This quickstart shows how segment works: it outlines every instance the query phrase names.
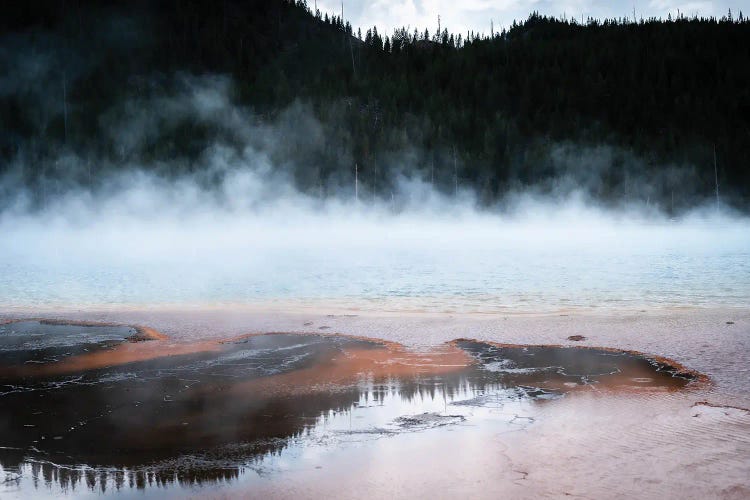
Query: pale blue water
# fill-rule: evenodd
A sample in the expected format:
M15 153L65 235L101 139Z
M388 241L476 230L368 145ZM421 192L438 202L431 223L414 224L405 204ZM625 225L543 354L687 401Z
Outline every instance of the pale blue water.
M68 234L64 231L16 231L16 241L0 243L0 309L110 306L290 303L290 307L302 304L331 303L354 309L484 312L556 310L574 308L612 308L750 306L750 233L742 223L728 226L701 225L686 227L670 223L648 226L567 228L558 224L494 226L483 221L466 225L455 221L430 228L417 221L381 221L350 225L318 222L281 229L255 226L245 231L239 226L188 225L180 228L149 228L141 235L139 227L118 235L88 229Z

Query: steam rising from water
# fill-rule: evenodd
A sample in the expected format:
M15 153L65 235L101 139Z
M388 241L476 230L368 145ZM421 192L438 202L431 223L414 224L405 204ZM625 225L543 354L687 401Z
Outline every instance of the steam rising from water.
M297 192L289 185L249 167L227 171L219 188L206 191L188 178L174 183L144 173L114 179L105 196L71 191L40 212L6 212L0 219L0 268L0 304L3 308L90 305L255 303L273 300L334 301L355 308L490 311L558 309L571 307L746 304L750 298L750 226L745 218L699 210L679 220L641 211L607 211L591 207L578 198L555 203L527 195L519 196L504 209L476 210L468 193L458 202L431 191L420 181L406 180L400 185L403 203L397 208L384 201L368 203L336 198L322 201Z
M480 208L472 191L458 189L457 197L434 189L427 174L406 176L398 171L420 171L412 165L422 153L405 150L391 168L394 188L390 197L376 197L363 181L355 193L354 178L334 179L321 194L297 191L286 150L313 151L323 129L298 103L270 125L230 103L226 78L184 79L182 93L169 97L158 95L143 102L126 102L102 120L110 140L117 145L123 164L107 167L90 190L71 181L90 167L91 158L62 151L55 167L70 170L69 183L44 185L41 207L35 205L35 195L19 181L25 159L19 154L16 167L2 178L0 224L0 309L174 303L182 304L251 303L279 300L338 302L353 308L491 311L555 309L574 307L639 307L659 305L746 305L750 299L750 222L746 217L705 205L672 219L654 205L640 202L605 208L587 198L592 186L577 192L573 176L563 176L551 187L519 190L497 206ZM175 127L184 118L211 125L217 140L203 152L193 174L175 175L183 164L138 165L138 154L166 128ZM646 182L633 190L649 192ZM591 150L580 159L591 163Z

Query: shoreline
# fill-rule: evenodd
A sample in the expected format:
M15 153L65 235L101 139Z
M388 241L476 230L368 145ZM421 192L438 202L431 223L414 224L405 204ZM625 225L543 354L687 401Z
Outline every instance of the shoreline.
M169 336L151 327L121 323L78 320L27 318L15 318L0 321L1 326L20 322L37 321L41 324L51 325L93 327L115 327L120 326L132 328L137 332L123 340L128 341L112 350L125 349L132 355L109 361L111 366L180 354L215 351L223 344L231 344L258 336L295 334L328 337L345 337L381 345L393 355L399 353L418 361L420 356L425 357L446 355L442 351L448 349L456 349L460 342L480 342L500 348L515 349L533 348L576 349L609 352L616 354L627 354L644 359L655 366L662 365L671 371L673 376L689 379L689 389L704 389L710 387L712 382L710 377L669 358L640 351L621 349L613 347L580 344L586 337L575 338L569 337L568 340L577 343L572 345L554 344L514 344L467 338L456 338L431 347L426 351L414 351L400 343L380 338L340 333L316 332L306 332L302 333L281 331L258 332L239 335L235 337L205 341L163 344L155 346L151 345L138 357L138 351L127 344L154 341L167 341L172 340ZM52 367L65 369L71 360ZM441 366L467 366L470 361L466 360L462 364ZM89 353L88 357L96 356L102 353ZM89 369L101 366L93 365ZM58 373L59 369L51 372ZM156 348L161 348L157 353Z
M0 323L14 319L133 325L154 338L166 339L175 344L233 339L243 336L276 332L297 333L337 334L398 344L407 349L423 350L463 338L509 345L580 347L614 349L666 360L687 370L705 375L712 380L718 391L732 400L727 404L750 407L750 313L750 309L724 307L635 310L571 310L565 313L506 314L450 314L422 313L398 314L387 312L360 314L340 314L335 309L310 311L269 309L250 304L243 306L224 306L153 308L144 309L128 308L87 309L26 312L0 311ZM570 340L582 335L585 340Z
M412 306L403 300L403 307L398 307L398 301L365 307L363 302L330 299L312 300L290 300L284 299L252 302L160 303L84 304L79 305L57 304L10 306L0 304L0 319L15 316L26 318L36 314L44 318L60 315L76 315L87 313L98 315L152 312L157 313L200 312L258 314L299 314L328 315L348 317L407 317L430 318L456 317L477 318L569 316L607 316L646 313L679 313L686 312L735 311L742 312L750 308L750 304L665 304L661 305L643 304L628 306L593 306L573 305L565 307L533 307L523 308L508 306L493 309L467 308L443 309Z
M187 308L183 307L138 309L120 308L17 312L0 310L0 324L13 320L34 320L127 325L135 325L139 336L164 340L176 353L199 344L204 346L245 336L279 332L301 334L336 334L400 345L406 350L424 352L462 338L507 345L579 347L609 349L641 355L657 360L664 360L689 372L700 374L704 382L703 399L717 406L750 408L750 309L717 307L671 309L586 311L572 310L565 313L547 313L502 315L448 314L424 313L398 314L387 312L363 314L339 314L335 309L310 311L270 309L250 304L242 307L212 306ZM130 349L136 352L148 352L153 350L136 342ZM583 335L584 340L569 340Z

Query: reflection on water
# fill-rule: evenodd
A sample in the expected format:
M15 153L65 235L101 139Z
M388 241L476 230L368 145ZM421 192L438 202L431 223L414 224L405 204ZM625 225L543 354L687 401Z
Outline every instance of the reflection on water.
M529 408L576 390L586 389L671 391L683 388L691 379L668 366L630 354L590 349L539 347L502 347L463 339L427 352L412 352L400 346L346 337L281 334L253 336L217 344L175 350L167 340L130 344L124 340L133 331L123 327L87 327L26 322L0 326L0 404L3 410L0 416L0 493L107 492L169 485L186 486L234 480L248 470L261 471L279 455L292 462L301 450L316 446L334 446L457 425L471 425L482 412L506 426L530 425ZM121 350L150 355L120 357Z

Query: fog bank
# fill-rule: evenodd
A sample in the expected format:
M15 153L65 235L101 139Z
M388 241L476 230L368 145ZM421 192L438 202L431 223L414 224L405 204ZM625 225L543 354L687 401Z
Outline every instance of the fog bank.
M143 172L114 177L98 192L73 190L51 200L44 209L27 210L20 204L0 214L0 310L171 305L258 304L281 301L327 303L360 310L513 311L602 307L741 306L750 302L750 228L748 218L708 206L673 219L651 207L601 208L581 195L554 200L529 193L516 194L501 206L478 208L470 191L456 198L436 192L423 180L402 178L392 201L334 197L321 199L299 192L275 173L247 166L227 169L211 190L189 177L174 180Z
M99 120L102 136L89 148L64 146L40 158L28 144L20 148L0 177L0 309L169 303L180 304L253 303L278 300L339 301L358 308L465 309L470 311L594 307L741 305L750 302L750 220L723 201L690 197L691 169L663 168L658 177L645 177L644 159L605 145L549 144L541 158L527 158L529 172L539 168L538 182L525 184L519 180L498 200L488 204L482 194L471 189L460 173L472 170L455 157L441 171L432 160L442 155L414 147L379 153L379 177L359 167L343 141L334 170L323 160L333 129L317 120L311 107L298 101L272 118L233 103L233 84L227 77L178 75L143 82L142 92L114 104ZM619 192L602 197L614 171L620 174ZM668 189L675 189L670 206L656 203ZM42 174L30 179L30 170Z

